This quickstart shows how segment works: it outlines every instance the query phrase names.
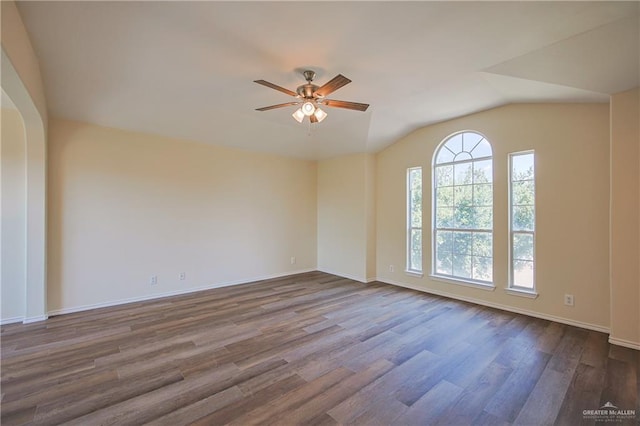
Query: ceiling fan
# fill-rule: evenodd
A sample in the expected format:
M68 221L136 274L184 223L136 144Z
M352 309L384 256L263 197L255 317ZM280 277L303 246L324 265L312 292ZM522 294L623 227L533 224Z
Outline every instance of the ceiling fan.
M319 105L341 108L366 112L368 104L345 101L326 99L325 97L352 81L340 74L338 75L322 86L318 86L312 83L316 75L315 71L309 70L304 70L303 75L308 83L298 86L295 92L264 80L255 80L254 82L279 91L299 99L296 101L268 106L255 109L258 111L265 111L278 108L290 106L299 105L299 108L292 114L293 118L300 123L308 116L311 123L321 122L326 118L327 113L320 109Z

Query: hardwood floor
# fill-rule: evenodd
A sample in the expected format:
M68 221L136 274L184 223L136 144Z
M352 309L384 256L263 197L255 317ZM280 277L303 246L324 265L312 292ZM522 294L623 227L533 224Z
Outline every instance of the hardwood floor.
M1 425L64 423L82 425L114 424L195 425L307 424L420 425L594 424L594 420L583 418L583 410L595 410L610 401L621 409L639 411L640 352L607 344L607 335L378 283L364 284L319 272L315 272L174 297L54 317L40 324L2 326L1 338ZM637 424L638 418L626 420L624 424Z

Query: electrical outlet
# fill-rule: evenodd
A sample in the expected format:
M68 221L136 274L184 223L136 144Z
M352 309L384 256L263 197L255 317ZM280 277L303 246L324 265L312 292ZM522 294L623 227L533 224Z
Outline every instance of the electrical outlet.
M154 275L150 277L150 284L152 285L156 285L157 283L157 275Z
M185 280L186 278L186 274L185 272L181 272L179 275L179 280Z
M389 272L394 272L394 267L393 265L389 265Z
M567 306L574 306L574 296L570 294L565 294L564 297L564 304Z
M290 262L292 265L296 263L296 259L293 255L290 259Z

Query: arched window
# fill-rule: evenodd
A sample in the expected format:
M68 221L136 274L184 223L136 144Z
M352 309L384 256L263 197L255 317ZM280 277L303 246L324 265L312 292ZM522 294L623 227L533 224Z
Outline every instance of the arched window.
M461 132L453 135L443 141L436 151L433 164L433 254L432 275L484 284L493 283L493 193L492 149L490 143L480 134L473 132Z

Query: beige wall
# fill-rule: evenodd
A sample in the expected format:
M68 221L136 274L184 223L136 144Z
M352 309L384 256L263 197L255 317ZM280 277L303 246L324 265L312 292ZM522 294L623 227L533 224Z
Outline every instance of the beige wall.
M23 121L18 111L10 109L2 109L0 113L0 212L0 245L1 261L0 286L1 310L0 323L22 321L24 317L25 307L26 275L26 172L25 131Z
M314 162L272 156L60 120L51 120L49 139L49 310L54 313L232 283L249 281L260 278L316 269L316 166ZM158 275L158 285L149 285L151 275ZM186 272L186 280L179 281L180 272Z
M376 264L376 174L376 160L375 155L366 155L365 162L365 209L366 231L366 280L370 281L375 279L377 273Z
M640 120L639 89L614 94L611 99L611 232L610 236L611 252L611 325L610 342L640 349L640 194L640 137L639 124Z
M501 107L419 129L378 154L377 159L377 276L379 280L536 315L603 330L609 327L609 235L609 113L607 104L523 104ZM431 164L434 150L448 135L462 130L473 130L484 134L492 144L494 152L494 277L495 291L488 291L430 279L431 265ZM508 153L534 149L536 154L537 190L536 247L538 299L531 299L510 295L505 292L508 274L508 202L507 197ZM415 166L423 167L423 225L425 232L423 242L424 278L412 277L403 273L406 263L406 169ZM576 306L568 307L563 305L563 294L574 294ZM388 271L391 264L395 272Z
M318 167L318 269L324 271L364 282L375 276L375 247L373 234L375 230L374 222L375 218L374 203L374 182L375 158L369 154L355 154L337 158L320 161Z

